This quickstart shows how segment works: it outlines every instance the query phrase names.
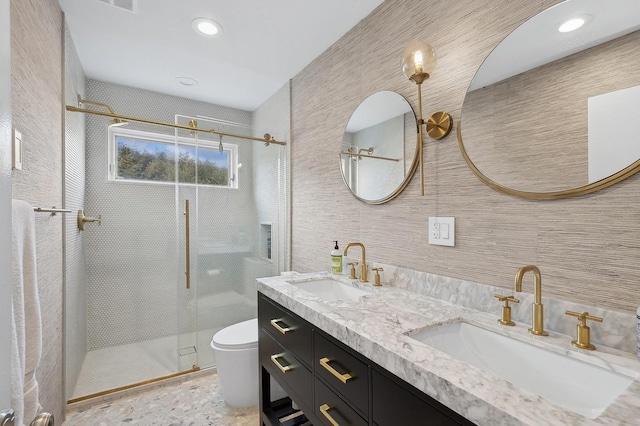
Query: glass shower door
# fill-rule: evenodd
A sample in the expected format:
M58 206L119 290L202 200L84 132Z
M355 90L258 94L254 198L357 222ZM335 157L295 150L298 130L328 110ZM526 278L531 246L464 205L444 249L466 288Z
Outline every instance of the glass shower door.
M151 174L151 167L143 168L142 164L163 164L164 148L173 146L173 134L160 134L157 128L145 128L131 124L125 128L110 129L107 136L102 122L92 117L87 119L87 129L98 129L88 132L84 211L87 216L102 216L101 224L89 223L82 232L72 225L65 230L69 237L80 236L85 240L85 261L82 265L84 276L67 275L67 282L74 282L86 277L78 293L86 288L86 309L81 318L86 320L86 331L82 337L86 343L84 356L80 360L82 366L77 376L70 378L69 396L74 399L172 375L184 369L179 365L178 316L176 278L183 270L179 264L177 231L180 225L176 218L176 192L172 180L161 180L160 174ZM105 167L108 163L110 175L105 180ZM80 310L75 304L71 309Z
M253 142L228 137L221 140L218 136L206 133L193 134L187 130L177 130L178 153L176 193L177 205L184 207L189 200L189 250L187 255L186 230L178 244L183 255L184 268L182 277L178 282L178 296L180 364L182 368L191 368L192 363L204 368L215 365L211 343L213 335L226 326L256 317L255 282L256 275L265 276L271 273L271 263L254 256L258 249L257 237L259 233L256 216L256 204L250 170L246 165L251 164L253 152ZM250 128L197 118L197 128L206 129L213 128L234 133L250 132ZM175 123L187 126L195 118L178 116ZM183 216L180 227L187 226ZM185 267L189 255L189 269ZM189 289L186 284L186 276L189 280Z

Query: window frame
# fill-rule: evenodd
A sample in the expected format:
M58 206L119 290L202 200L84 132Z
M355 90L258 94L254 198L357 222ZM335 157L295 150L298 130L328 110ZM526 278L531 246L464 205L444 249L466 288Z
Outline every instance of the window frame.
M222 142L223 149L229 153L228 185L213 185L209 184L168 181L162 181L135 179L118 177L118 158L117 145L116 141L117 137L128 137L133 139L166 144L173 146L179 145L193 147L197 150L202 148L219 150L219 142L202 139L199 135L197 139L182 137L176 137L171 135L138 130L128 129L120 127L110 127L108 131L108 152L107 179L109 182L124 183L131 183L155 185L174 185L199 186L215 188L238 189L238 145ZM176 157L174 152L174 166Z

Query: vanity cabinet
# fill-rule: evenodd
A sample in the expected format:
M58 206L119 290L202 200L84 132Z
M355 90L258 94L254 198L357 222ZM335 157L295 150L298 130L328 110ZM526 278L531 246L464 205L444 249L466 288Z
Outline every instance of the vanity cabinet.
M300 425L352 426L445 425L474 425L469 421L395 376L295 314L260 293L258 297L260 380L260 407L263 425L295 426ZM269 382L270 376L274 378L287 393L288 397L271 402Z

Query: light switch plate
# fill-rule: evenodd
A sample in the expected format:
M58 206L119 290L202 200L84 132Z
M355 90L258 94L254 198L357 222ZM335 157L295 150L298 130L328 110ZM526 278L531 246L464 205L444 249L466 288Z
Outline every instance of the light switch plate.
M455 244L455 217L429 217L429 244L435 245L454 246Z
M12 165L13 169L18 170L22 170L23 164L23 159L22 134L16 129L14 129L14 135L12 149Z

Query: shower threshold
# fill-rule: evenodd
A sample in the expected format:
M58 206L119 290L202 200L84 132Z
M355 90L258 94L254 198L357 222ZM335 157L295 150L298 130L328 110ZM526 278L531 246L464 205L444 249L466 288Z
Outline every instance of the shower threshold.
M200 371L200 367L194 366L191 369L148 380L135 383L99 392L71 399L67 401L67 404L75 404L92 399L108 395L117 393L131 389L165 381L171 379Z

